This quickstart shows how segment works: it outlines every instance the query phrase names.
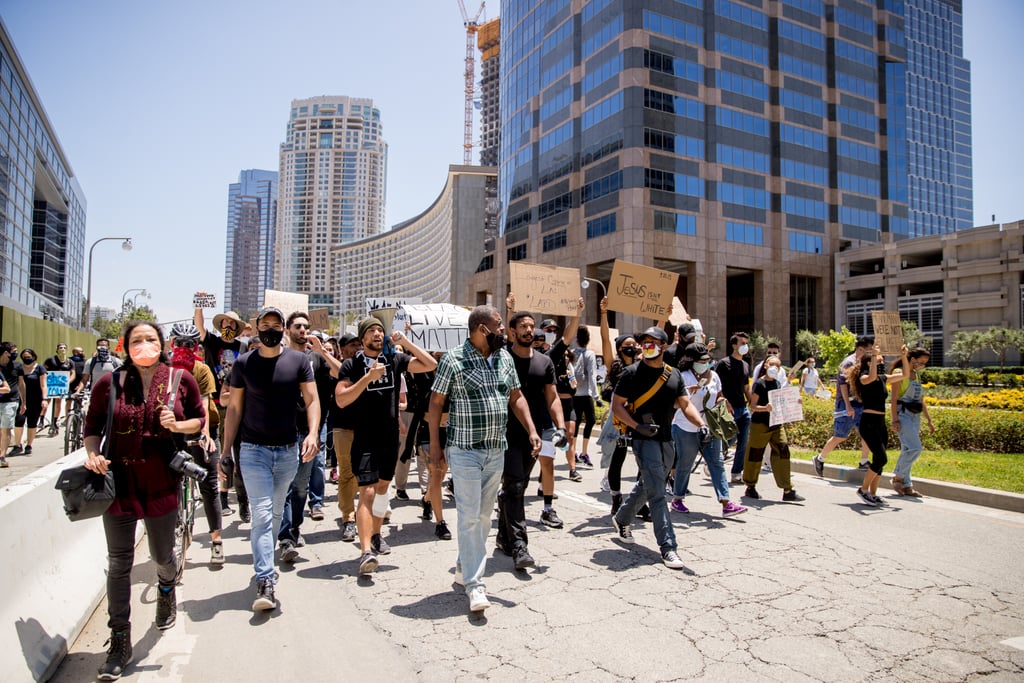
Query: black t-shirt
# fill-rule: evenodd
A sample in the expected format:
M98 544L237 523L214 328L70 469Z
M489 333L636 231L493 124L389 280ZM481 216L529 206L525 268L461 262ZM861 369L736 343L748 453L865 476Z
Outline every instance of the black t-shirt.
M686 344L672 343L674 344L669 345L663 353L663 361L667 364L678 368L679 361L682 356L682 352Z
M69 357L62 363L56 355L48 358L44 361L43 365L48 372L69 372L75 369L75 364Z
M680 374L675 368L670 368L671 373L669 377L661 386L655 395L642 404L633 415L638 422L649 422L643 416L650 415L653 419L653 423L659 425L659 431L655 437L657 441L672 441L671 426L675 411L678 397L686 395L686 390ZM663 373L665 367L652 367L643 362L637 362L625 368L616 385L615 395L626 398L631 404L647 392Z
M769 402L768 392L774 390L779 389L781 386L777 381L770 379L766 376L763 376L754 382L751 391L757 398L757 406L766 406ZM769 425L771 413L766 411L752 412L751 422L765 425ZM773 428L778 428L782 425L777 425Z
M551 359L543 354L535 352L527 359L511 353L519 380L522 392L527 402L534 426L539 434L544 430L554 426L550 415L548 402L545 395L546 385L555 385L555 370ZM519 444L528 442L529 436L522 424L515 416L510 415L507 424L507 441Z
M734 410L743 408L747 406L745 391L750 373L749 364L743 360L738 360L730 355L718 361L715 367L715 371L721 379L723 387L722 393Z
M305 354L309 360L313 371L318 396L320 403L321 415L320 426L324 425L328 419L330 407L334 404L333 395L333 388L336 382L330 375L330 367L320 354L312 350L306 350ZM304 400L300 394L296 408L296 426L300 433L305 433L308 428L307 413Z
M82 383L86 364L86 360L83 356L81 360L75 360L69 357L69 361L72 363L75 375L69 386L69 391L73 393Z
M560 336L553 345L548 349L547 354L552 363L554 368L556 389L557 393L575 395L575 390L570 384L568 380L568 365L565 359L566 352L568 347Z
M0 395L0 403L15 402L20 402L21 398L18 380L22 373L22 367L20 363L16 361L11 361L5 365L0 364L0 373L2 373L5 381L11 389L9 393Z
M47 370L41 365L37 363L32 371L26 373L23 365L19 370L20 375L24 377L26 395L25 399L26 403L32 405L37 404L43 400L43 391L39 379L47 374Z
M230 378L230 387L245 390L244 406L240 433L241 441L268 446L279 446L295 443L297 439L295 420L296 397L301 394L300 383L314 382L313 370L305 354L285 347L280 355L270 358L262 357L258 351L244 353L237 358L232 367Z
M360 380L375 360L386 366L385 374L379 379L369 384L366 388L349 406L352 410L353 428L359 430L369 430L380 429L382 436L394 429L397 440L397 426L399 395L401 390L401 376L407 369L413 357L406 353L381 354L375 358L365 355L361 350L354 358L344 361L340 373L340 380L354 384Z
M237 338L229 342L224 341L222 337L208 330L202 341L205 361L213 372L216 382L217 394L219 394L222 383L230 377L233 365L238 357L247 350L247 345Z
M885 412L885 404L888 394L888 388L880 369L877 379L873 382L869 384L861 384L860 389L861 401L865 410Z

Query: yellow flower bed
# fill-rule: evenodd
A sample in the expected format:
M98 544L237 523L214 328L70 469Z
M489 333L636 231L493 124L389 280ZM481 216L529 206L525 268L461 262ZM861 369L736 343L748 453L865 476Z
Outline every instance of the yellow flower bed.
M983 393L967 394L955 398L941 399L926 396L925 400L930 405L966 408L984 408L1017 411L1024 411L1024 389L1003 389Z

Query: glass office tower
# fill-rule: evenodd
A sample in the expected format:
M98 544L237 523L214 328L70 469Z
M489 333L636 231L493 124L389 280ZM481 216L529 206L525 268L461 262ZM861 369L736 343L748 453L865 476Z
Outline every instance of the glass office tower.
M234 310L246 319L253 317L262 306L265 288L273 288L273 257L278 205L278 173L274 171L252 169L240 172L238 182L229 185L225 273L224 310Z

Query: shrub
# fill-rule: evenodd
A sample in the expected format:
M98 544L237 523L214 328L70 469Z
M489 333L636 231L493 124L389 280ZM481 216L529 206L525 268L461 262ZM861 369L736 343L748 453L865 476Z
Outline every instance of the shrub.
M977 393L965 394L957 397L947 398L937 398L926 395L926 401L930 406L935 405L965 408L986 408L998 410L1006 410L1024 412L1024 389L1015 388Z

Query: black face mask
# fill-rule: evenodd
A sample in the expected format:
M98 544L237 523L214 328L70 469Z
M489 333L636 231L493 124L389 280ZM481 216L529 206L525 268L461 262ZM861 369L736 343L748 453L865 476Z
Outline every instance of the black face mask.
M622 355L628 358L635 358L638 353L638 348L634 346L629 347L622 347L621 352Z
M269 329L258 331L258 336L262 344L272 348L280 345L285 331L271 328Z
M507 340L504 334L497 334L489 331L489 328L486 337L486 341L491 352L495 352L502 348L506 345Z
M25 364L30 364L34 362L35 362L35 358L31 356L23 356L21 361Z
M97 349L97 359L102 362L105 362L109 360L110 353L108 348L101 347Z
M84 356L80 355L75 355L71 356L71 359L76 362L80 362L84 360Z

